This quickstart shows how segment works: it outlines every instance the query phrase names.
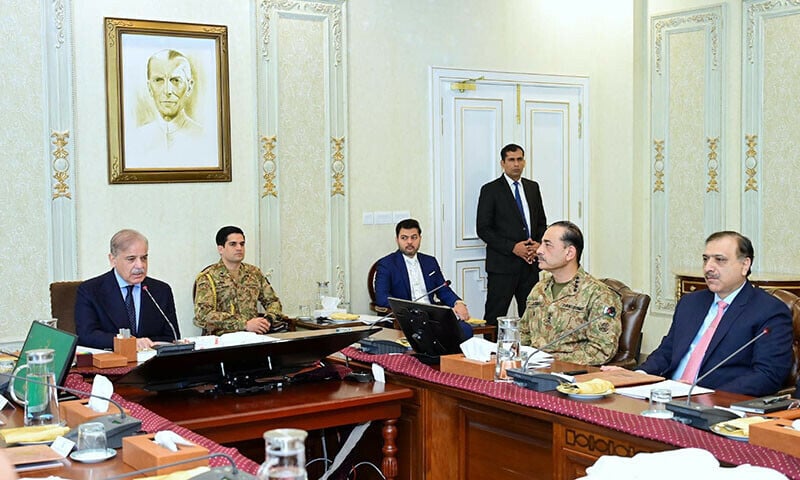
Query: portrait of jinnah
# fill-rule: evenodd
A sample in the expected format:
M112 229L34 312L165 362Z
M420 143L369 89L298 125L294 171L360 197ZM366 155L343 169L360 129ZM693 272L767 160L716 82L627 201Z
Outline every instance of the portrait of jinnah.
M190 59L176 49L163 49L151 54L146 62L146 87L148 95L139 95L136 106L136 125L126 133L126 154L128 165L134 168L172 168L186 166L213 166L217 164L215 137L216 129L212 128L210 136L203 125L191 116L197 102L199 84Z

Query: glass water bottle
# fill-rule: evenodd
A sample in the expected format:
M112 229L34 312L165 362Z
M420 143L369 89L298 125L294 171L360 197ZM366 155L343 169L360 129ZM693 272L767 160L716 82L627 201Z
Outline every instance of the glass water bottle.
M265 441L265 461L257 471L257 480L307 480L307 474L305 466L305 440L308 432L298 429L276 429L265 432L263 436Z

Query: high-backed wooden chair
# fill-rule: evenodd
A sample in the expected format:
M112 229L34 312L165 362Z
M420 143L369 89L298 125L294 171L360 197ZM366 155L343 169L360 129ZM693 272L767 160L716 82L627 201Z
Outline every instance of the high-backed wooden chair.
M72 333L76 333L76 329L74 313L78 286L83 282L80 281L66 281L62 282L55 282L50 284L51 316L58 319L57 327L62 330Z
M378 306L376 303L375 281L377 270L377 260L370 268L368 274L367 285L368 291L370 298L370 309L381 315L386 315L392 311L387 307Z
M766 288L765 291L771 294L786 304L790 311L792 316L793 328L793 341L792 345L793 353L793 360L790 372L785 381L784 388L781 393L793 391L800 375L800 298L794 294L785 290L772 288Z
M617 353L607 364L629 368L638 364L641 346L643 325L651 299L649 295L633 291L627 286L618 280L606 278L601 280L614 291L621 296L622 310L620 317L622 326L622 330L619 340Z

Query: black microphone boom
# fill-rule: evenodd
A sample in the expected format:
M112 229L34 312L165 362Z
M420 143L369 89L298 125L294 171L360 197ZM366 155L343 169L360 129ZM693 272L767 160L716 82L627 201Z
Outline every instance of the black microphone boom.
M115 414L106 415L92 419L91 422L99 422L103 424L106 432L108 447L117 449L122 447L122 438L134 435L141 430L142 423L141 420L126 415L121 405L113 399L83 391L62 386L42 382L25 377L4 373L0 373L0 376L11 379L15 379L41 385L52 387L59 390L78 395L84 395L108 401L120 410L119 415ZM74 441L77 439L78 430L76 426L65 437Z
M448 287L451 283L450 279L445 281L445 282L431 290L416 298L411 301L416 302L423 298L427 297L432 294L445 287Z
M529 362L538 351L542 351L559 342L573 334L587 327L597 320L603 317L597 317L587 321L580 325L564 333L545 345L539 348L535 348L533 352L528 356L521 368L508 369L506 371L509 376L513 378L515 383L525 388L536 391L542 392L555 390L558 385L564 383L569 383L561 377L552 374L536 373L528 372L527 367Z
M416 302L432 294L441 289L450 285L452 281L447 280L442 284L418 297L412 300L412 302ZM394 316L394 312L390 312L377 320L374 324L377 324Z
M194 342L182 343L178 343L179 339L176 331L172 323L163 311L149 290L148 286L142 284L142 288L146 293L158 310L168 326L169 326L173 334L174 342L171 344L164 344L154 345L154 348L159 356L166 355L175 354L187 351L194 351Z
M212 454L196 457L158 466L152 467L118 475L107 479L108 480L119 480L137 475L143 474L170 467L182 465L200 460L222 457L228 460L232 464L228 467L217 467L211 468L208 472L192 477L195 480L234 480L238 479L245 480L255 480L256 477L248 473L239 470L233 458L227 454L221 453L212 453Z
M696 379L692 384L690 388L685 402L679 401L674 401L668 402L666 408L674 413L676 420L694 427L707 430L714 424L732 419L739 418L736 414L720 408L706 406L701 404L691 402L691 394L696 385L714 371L726 363L726 362L769 332L769 328L764 328L761 332Z

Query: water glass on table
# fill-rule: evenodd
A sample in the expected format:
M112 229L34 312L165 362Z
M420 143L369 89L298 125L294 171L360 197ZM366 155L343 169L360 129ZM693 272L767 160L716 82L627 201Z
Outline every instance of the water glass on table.
M648 417L669 419L673 417L673 411L667 410L666 406L672 399L671 389L665 388L650 389L649 409L642 412L641 414Z

